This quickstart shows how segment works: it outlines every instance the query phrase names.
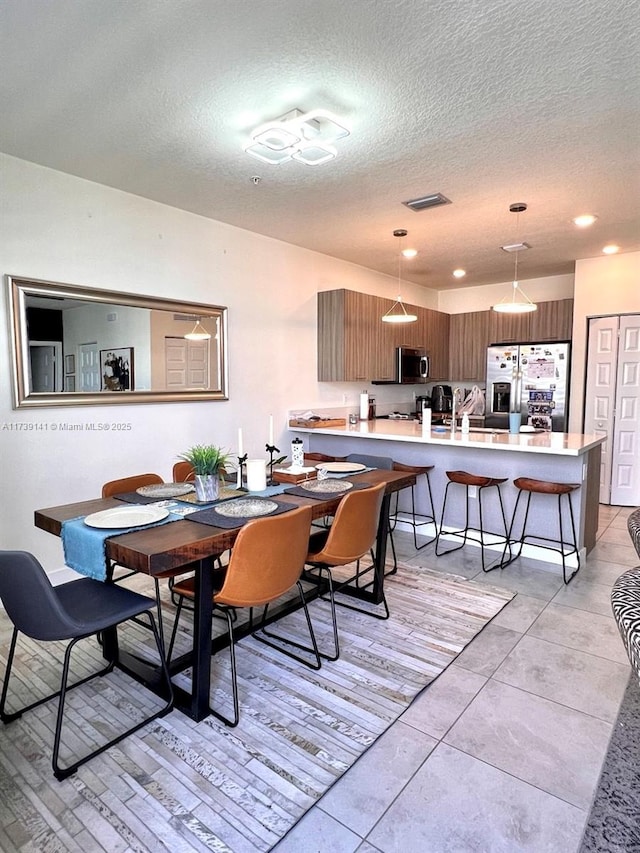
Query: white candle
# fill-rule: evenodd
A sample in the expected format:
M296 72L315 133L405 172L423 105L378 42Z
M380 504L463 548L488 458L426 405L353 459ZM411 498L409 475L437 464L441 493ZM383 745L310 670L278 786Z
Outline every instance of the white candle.
M238 456L242 456L243 454L243 443L242 428L238 428Z
M274 446L274 442L273 421L273 415L269 415L269 444L270 446Z

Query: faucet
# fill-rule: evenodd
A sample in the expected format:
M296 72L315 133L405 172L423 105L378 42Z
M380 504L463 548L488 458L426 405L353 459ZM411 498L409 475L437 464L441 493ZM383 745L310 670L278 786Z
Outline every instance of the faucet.
M460 388L454 388L452 396L452 405L451 428L451 432L454 436L456 429L456 404L457 398L460 394Z

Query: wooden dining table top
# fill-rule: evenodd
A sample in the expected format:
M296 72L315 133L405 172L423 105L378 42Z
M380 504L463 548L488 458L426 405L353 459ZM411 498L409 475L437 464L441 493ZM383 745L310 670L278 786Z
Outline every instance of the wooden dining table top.
M177 574L182 566L223 552L231 548L241 528L223 529L185 519L109 537L106 541L106 557L133 570L153 576L165 575L175 569ZM36 510L34 514L35 527L60 537L64 521L123 505L116 498L103 498ZM379 469L374 469L360 474L349 475L349 480L374 485L386 483L385 495L390 494L415 484L416 479L413 473ZM283 493L272 497L277 500L299 506L311 506L314 520L335 513L343 495L321 500Z

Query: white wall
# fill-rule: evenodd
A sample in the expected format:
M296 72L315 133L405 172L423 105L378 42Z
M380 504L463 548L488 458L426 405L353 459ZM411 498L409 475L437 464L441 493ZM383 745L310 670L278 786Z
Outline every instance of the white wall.
M243 426L245 449L252 455L263 455L271 411L276 423L276 442L289 454L286 414L289 409L341 405L346 401L357 408L359 385L316 382L316 292L341 287L395 298L396 280L359 267L0 154L1 207L0 212L0 273L229 306L229 402L120 405L24 411L12 409L6 298L0 302L0 432L2 511L0 515L0 548L33 550L50 572L64 564L59 540L33 527L34 509L97 497L104 481L137 472L154 471L168 479L177 454L196 442L211 441L234 450L238 426ZM436 308L437 293L406 284L404 295L408 302ZM131 424L130 432L64 431L61 424ZM401 388L379 387L378 402L401 400L407 395Z
M487 310L511 293L512 280L506 282L490 285L451 289L446 291L440 291L438 297L438 310L453 314ZM568 298L572 298L574 294L574 274L559 276L551 276L546 278L525 280L520 282L521 288L532 301L537 302Z
M640 312L640 252L577 260L575 278L572 367L572 397L570 405L570 431L582 432L588 330L588 319L592 317Z

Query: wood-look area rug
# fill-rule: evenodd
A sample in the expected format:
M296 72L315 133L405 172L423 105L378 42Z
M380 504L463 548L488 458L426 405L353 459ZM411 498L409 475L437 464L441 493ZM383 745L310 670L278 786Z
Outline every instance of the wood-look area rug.
M151 851L231 851L241 853L269 850L410 704L414 697L446 668L513 596L511 592L417 567L401 566L397 575L388 577L385 586L392 616L386 622L340 607L341 658L315 672L249 637L237 643L241 717L239 727L231 730L211 717L197 724L175 710L85 765L65 782L56 782L49 766L56 711L51 702L0 729L0 850L5 851L110 851ZM62 741L74 751L107 737L113 726L127 726L156 700L122 673L115 672L71 692L68 703L70 725ZM61 644L36 644L21 638L16 670L23 675L22 699L57 683ZM227 651L212 658L212 703L230 705ZM100 649L89 639L78 646L74 675L93 671L100 663ZM330 632L329 606L318 600L311 605L311 614L321 644L328 644ZM148 643L148 633L134 626L124 629L123 646ZM0 611L0 655L4 669L10 632L7 616ZM297 613L277 624L302 638L302 616ZM179 642L186 643L189 620L184 621ZM167 601L166 625L171 621L171 604Z

